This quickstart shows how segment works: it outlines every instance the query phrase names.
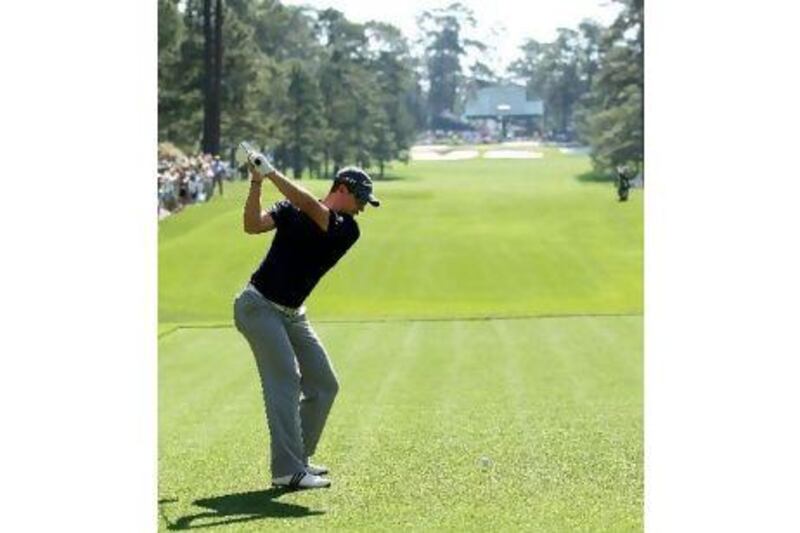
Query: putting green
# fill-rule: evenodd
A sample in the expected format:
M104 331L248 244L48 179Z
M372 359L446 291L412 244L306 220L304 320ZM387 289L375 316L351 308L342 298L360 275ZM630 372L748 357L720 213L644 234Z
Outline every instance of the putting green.
M177 330L159 340L159 491L162 529L220 524L219 531L261 531L266 529L445 530L625 531L642 529L642 355L641 317L585 317L514 320L405 322L319 323L316 328L330 352L342 386L316 457L331 467L332 489L278 495L268 489L267 434L255 364L244 340L231 328Z

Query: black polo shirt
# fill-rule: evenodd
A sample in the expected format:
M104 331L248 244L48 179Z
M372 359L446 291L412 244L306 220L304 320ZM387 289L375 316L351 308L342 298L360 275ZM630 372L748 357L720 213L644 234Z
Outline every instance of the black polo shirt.
M361 235L358 226L352 215L330 211L328 230L324 231L310 218L286 199L275 204L269 211L276 225L276 232L268 253L252 276L250 281L263 296L278 304L294 308L300 307L324 274L335 265Z

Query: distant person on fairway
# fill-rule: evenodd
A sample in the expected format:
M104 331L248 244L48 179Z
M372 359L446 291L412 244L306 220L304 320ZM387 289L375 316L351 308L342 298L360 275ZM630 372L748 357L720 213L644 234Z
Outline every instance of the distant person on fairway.
M632 174L628 167L624 166L619 166L616 168L617 176L617 189L619 201L623 202L628 200L629 192L631 185Z
M322 476L328 473L327 467L311 465L308 461L315 451L339 386L328 356L307 318L303 303L320 279L348 250L361 235L355 218L369 204L379 206L381 202L372 194L372 180L363 170L352 166L339 171L327 196L322 201L275 170L262 153L250 152L248 158L251 179L249 192L244 209L244 232L254 234L277 230L271 247L243 291L234 300L234 315L236 327L247 340L255 356L261 383L271 441L272 485L294 489L327 487L331 482ZM261 210L261 185L265 177L287 198L266 211ZM358 290L358 281L353 279L354 289Z
M218 183L220 192L220 196L223 196L223 181L226 176L226 170L225 166L220 159L219 155L215 155L211 167L212 172L211 176L212 180L212 193L216 190L216 186Z

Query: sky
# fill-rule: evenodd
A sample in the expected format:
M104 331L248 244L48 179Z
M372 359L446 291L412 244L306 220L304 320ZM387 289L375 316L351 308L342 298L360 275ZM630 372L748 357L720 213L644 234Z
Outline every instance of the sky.
M501 74L504 68L519 55L518 48L527 37L546 42L554 40L558 27L576 28L584 18L592 18L604 25L610 24L621 10L620 4L604 0L459 0L473 11L478 22L473 35L494 48L485 60ZM416 17L423 10L450 5L454 0L282 0L285 5L308 5L318 9L331 7L343 12L348 19L359 23L376 20L390 23L400 28L404 35L412 40L418 37Z

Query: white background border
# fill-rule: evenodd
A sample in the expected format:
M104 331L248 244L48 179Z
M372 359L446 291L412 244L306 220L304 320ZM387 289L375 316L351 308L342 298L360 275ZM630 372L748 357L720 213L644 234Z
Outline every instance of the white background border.
M156 2L44 2L13 2L4 13L0 44L3 50L2 115L3 206L0 210L3 231L2 298L4 308L0 376L3 446L0 473L3 531L91 531L140 532L154 530L157 524L156 353L157 200L155 192L157 84Z
M4 530L43 531L78 527L82 531L148 532L157 525L156 368L156 2L16 3L0 36L4 57L2 93L3 206L0 212L4 238L2 288L4 316L0 380L3 438L1 500L5 504ZM798 113L795 68L795 18L780 11L784 3L704 4L682 0L647 4L646 111L646 513L647 531L779 531L794 528L798 473L798 280Z

